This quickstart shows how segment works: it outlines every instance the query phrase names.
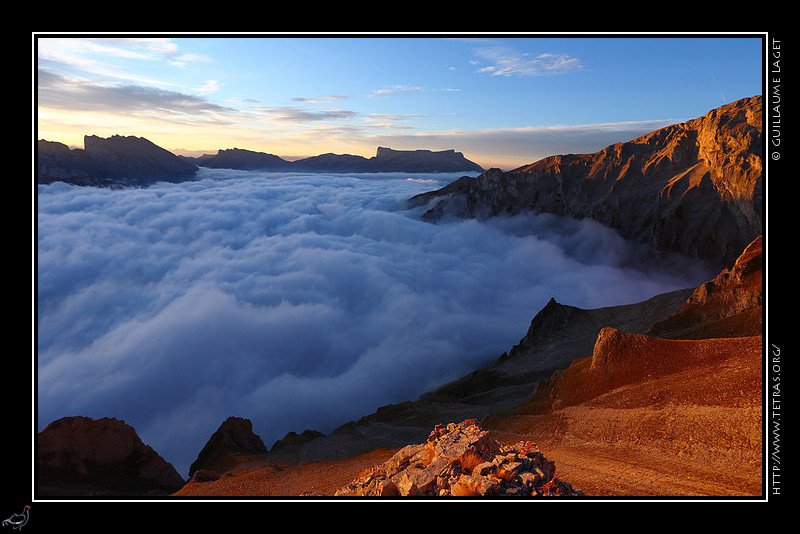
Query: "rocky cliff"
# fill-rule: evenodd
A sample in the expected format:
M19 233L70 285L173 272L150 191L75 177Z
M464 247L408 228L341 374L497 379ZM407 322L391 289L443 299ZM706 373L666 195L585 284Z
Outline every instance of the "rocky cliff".
M731 267L723 269L718 276L695 289L686 301L672 316L656 323L646 333L653 336L686 338L751 336L760 334L762 325L761 317L763 301L763 237L759 236L749 244Z
M84 149L69 149L65 144L43 140L37 141L37 171L36 182L42 184L60 181L81 185L107 186L144 185L158 181L180 181L192 178L197 170L196 166L143 138L130 136L126 137L116 135L109 138L102 138L95 136L84 136Z
M539 381L548 378L557 370L565 368L579 355L590 354L599 333L605 327L613 327L627 332L644 333L651 329L653 324L666 320L681 306L692 293L692 288L661 294L642 302L633 304L593 309L584 309L560 303L554 297L534 317L525 336L493 363L424 395L423 399L446 399L474 405L495 404L508 404L524 401Z
M623 237L648 243L660 249L711 260L726 266L751 241L762 232L763 172L762 152L763 104L760 94L720 107L699 118L664 128L624 143L617 143L592 154L555 155L507 172L491 168L476 178L464 177L438 190L412 197L411 205L430 205L424 217L433 221L445 216L480 217L531 210L578 218L591 218L617 230Z

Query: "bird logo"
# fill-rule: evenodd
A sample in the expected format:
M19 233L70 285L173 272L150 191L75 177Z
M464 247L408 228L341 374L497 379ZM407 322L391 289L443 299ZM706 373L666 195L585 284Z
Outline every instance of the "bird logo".
M26 505L22 513L20 514L12 514L12 516L7 519L3 520L2 525L5 526L10 526L14 529L21 530L22 526L26 524L29 518L29 512L30 506Z

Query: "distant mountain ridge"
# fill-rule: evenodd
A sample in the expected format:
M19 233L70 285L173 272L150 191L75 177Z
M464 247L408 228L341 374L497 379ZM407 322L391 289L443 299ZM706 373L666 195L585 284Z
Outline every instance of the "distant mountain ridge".
M80 185L107 187L140 186L160 181L176 182L192 179L200 167L247 170L317 172L397 172L420 173L453 172L483 172L483 168L452 149L441 151L419 150L396 150L380 146L372 159L357 155L327 153L294 161L286 160L276 155L236 148L219 150L217 154L208 154L198 157L178 156L142 137L114 135L108 138L86 135L83 149L70 149L66 144L39 139L37 143L37 165L36 184L46 184L59 181Z
M71 149L62 143L41 140L37 141L37 183L44 184L61 181L78 185L104 186L109 187L131 185L144 185L160 181L182 181L192 178L199 168L142 137L114 135L108 138L86 135L84 139L84 149Z
M198 157L181 156L185 161L199 166L213 168L226 168L242 170L260 170L318 172L407 172L411 173L434 172L483 172L483 168L463 156L463 154L452 149L441 151L419 150L396 150L385 147L378 147L376 154L372 159L356 155L327 153L292 161L271 154L236 148L219 150L216 155L208 154Z

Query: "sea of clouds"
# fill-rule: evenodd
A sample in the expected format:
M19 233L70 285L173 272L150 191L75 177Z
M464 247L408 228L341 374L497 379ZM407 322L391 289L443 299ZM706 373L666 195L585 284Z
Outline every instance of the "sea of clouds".
M289 431L317 430L327 433L382 406L407 400L491 362L523 337L533 317L552 296L562 303L589 308L637 302L668 290L695 286L712 276L700 265L675 259L655 266L641 249L596 223L535 214L484 221L452 220L431 224L419 219L425 208L409 209L405 201L415 194L439 188L462 174L407 175L283 174L201 169L195 181L116 190L55 184L38 186L36 302L38 430L63 415L121 418L184 476L208 438L229 415L248 418L268 448Z

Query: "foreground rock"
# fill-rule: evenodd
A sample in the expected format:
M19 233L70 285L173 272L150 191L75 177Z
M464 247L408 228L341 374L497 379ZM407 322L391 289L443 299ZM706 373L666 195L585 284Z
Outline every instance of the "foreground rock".
M555 477L555 464L545 458L533 442L522 442L510 447L497 442L472 419L456 424L436 425L425 443L405 446L386 462L369 469L357 479L336 492L335 496L478 496L482 497L511 496L533 497L542 496L578 496L584 493Z
M411 198L411 205L430 205L423 218L434 221L444 216L479 217L532 210L576 218L591 218L618 231L623 237L647 243L659 249L729 264L749 242L762 233L763 173L762 150L763 104L761 95L743 99L711 111L702 117L658 130L624 143L616 143L594 154L572 154L551 156L508 172L490 169L475 178L465 176L441 189Z
M78 416L61 418L49 424L37 437L36 475L37 493L41 496L82 496L97 495L120 496L166 495L171 493L183 486L184 481L174 468L139 438L134 429L123 421L112 418L93 419Z

